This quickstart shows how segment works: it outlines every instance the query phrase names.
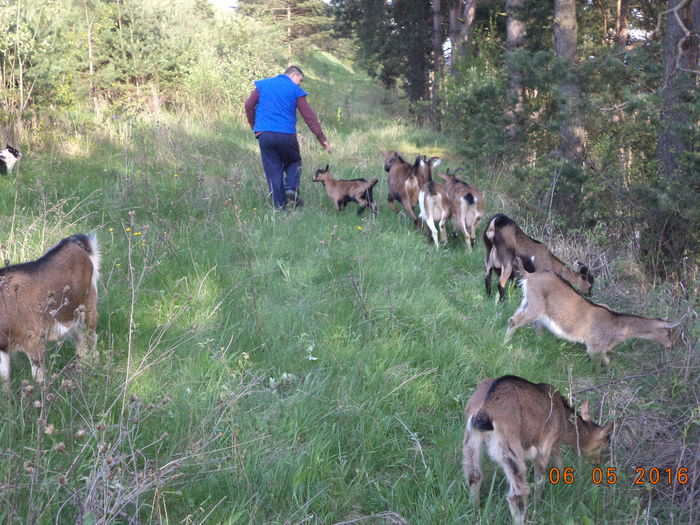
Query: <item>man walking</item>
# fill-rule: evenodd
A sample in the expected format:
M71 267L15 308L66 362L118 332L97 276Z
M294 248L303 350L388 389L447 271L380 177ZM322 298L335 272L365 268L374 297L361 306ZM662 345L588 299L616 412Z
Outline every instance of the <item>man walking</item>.
M331 152L330 145L315 114L306 100L307 93L300 87L304 74L298 66L290 66L283 74L255 82L255 88L245 102L245 107L247 119L259 143L263 168L274 205L276 209L286 209L287 204L296 207L303 206L303 201L299 196L299 186L301 171L301 156L296 134L296 113L298 109L308 127L315 135L326 151Z

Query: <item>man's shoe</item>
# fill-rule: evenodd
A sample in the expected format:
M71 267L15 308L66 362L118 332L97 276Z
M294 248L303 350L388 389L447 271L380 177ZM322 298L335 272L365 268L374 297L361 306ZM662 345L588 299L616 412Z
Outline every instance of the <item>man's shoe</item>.
M303 207L304 203L303 199L300 198L298 190L286 190L286 196L287 204L295 208L299 208Z

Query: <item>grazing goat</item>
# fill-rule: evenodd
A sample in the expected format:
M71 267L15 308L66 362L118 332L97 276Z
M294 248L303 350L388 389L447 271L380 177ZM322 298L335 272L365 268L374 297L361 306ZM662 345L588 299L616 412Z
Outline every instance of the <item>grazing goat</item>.
M22 154L15 148L8 144L7 144L5 149L0 151L0 174L7 174L11 172L15 164L22 158Z
M444 184L434 181L432 177L432 168L439 165L442 160L438 157L433 157L427 160L423 157L418 160L418 168L424 175L424 181L420 188L418 201L420 209L420 217L427 226L432 236L433 241L436 247L439 247L438 238L438 230L434 223L438 221L440 232L440 238L443 243L447 243L447 238L445 226L446 221L450 218L451 212L450 204Z
M406 162L397 151L391 151L389 152L384 152L385 160L384 168L388 175L388 185L389 189L388 198L389 205L394 212L397 212L394 201L401 203L409 216L413 219L414 226L419 227L419 222L413 209L418 202L419 191L425 179L423 171L418 168L422 157L418 156L413 164Z
M521 282L523 297L520 307L508 321L507 338L515 330L529 323L536 322L545 326L557 336L566 340L585 344L590 358L599 355L606 366L610 364L608 353L617 345L628 339L636 338L656 341L666 348L672 347L670 330L678 324L658 319L654 319L614 312L606 306L593 303L583 297L567 282L554 272L542 271L531 273L523 271Z
M10 351L20 350L26 353L30 360L34 381L43 382L44 377L42 368L45 342L71 337L75 342L79 356L86 356L88 351L83 331L87 329L91 345L94 346L97 317L97 282L99 274L100 256L96 235L77 234L62 240L37 260L0 268L0 377L7 386L10 375Z
M318 171L312 180L323 184L330 199L335 204L336 210L344 209L348 202L354 201L360 205L356 214L361 215L368 206L375 216L377 211L377 206L372 194L372 190L378 181L377 177L369 181L363 178L344 180L334 179L329 170L328 163L325 168L316 170Z
M535 384L516 376L504 376L497 379L485 379L478 384L465 409L466 427L463 444L463 471L472 499L478 507L481 478L480 460L482 443L486 442L489 456L502 467L509 484L508 503L515 524L524 524L528 491L526 459L534 459L537 485L536 496L540 494L551 455L557 464L561 468L561 446L566 445L598 461L602 449L608 445L615 423L610 423L603 427L589 421L588 400L581 406L581 415L577 415L555 388L548 384Z
M451 174L448 169L446 174L438 174L445 182L446 191L451 207L451 213L453 226L462 232L468 251L472 252L475 243L477 226L484 214L485 205L483 197L477 189L457 177L458 170Z
M497 214L490 219L489 224L483 235L483 240L486 247L486 258L485 262L486 270L485 285L487 294L491 296L491 275L494 270L500 274L498 285L499 295L499 301L503 301L505 296L505 287L513 275L513 266L516 258L520 258L524 269L531 272L542 270L548 270L553 271L572 284L578 287L582 293L590 294L593 284L593 277L586 266L580 266L577 273L567 267L543 244L531 238L510 218L502 214Z

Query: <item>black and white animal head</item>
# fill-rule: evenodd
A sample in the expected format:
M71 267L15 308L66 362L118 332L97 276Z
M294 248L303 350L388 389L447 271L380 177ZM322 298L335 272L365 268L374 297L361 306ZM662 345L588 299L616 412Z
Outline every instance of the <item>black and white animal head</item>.
M23 157L19 150L7 144L5 149L0 152L0 173L5 174L10 173L15 164Z

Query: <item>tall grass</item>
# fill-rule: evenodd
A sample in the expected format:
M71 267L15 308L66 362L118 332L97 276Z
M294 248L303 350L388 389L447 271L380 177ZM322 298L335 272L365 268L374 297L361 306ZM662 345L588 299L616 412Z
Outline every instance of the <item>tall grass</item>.
M0 520L19 523L426 523L508 522L503 474L487 467L481 510L469 503L460 467L464 404L479 380L508 373L554 384L577 403L590 398L600 420L631 415L638 423L642 409L663 408L664 400L643 399L632 375L658 382L653 372L676 361L651 343L623 344L609 376L597 375L581 347L524 330L503 344L506 322L520 300L515 290L501 306L483 293L483 246L469 256L457 239L437 252L403 215L393 215L383 200L386 190L379 148L443 156L448 167L467 165L471 181L486 190L489 210L516 213L496 191L503 174L456 157L454 139L412 126L369 80L320 54L306 64L311 104L319 113L335 152L329 157L301 125L304 209L279 215L270 208L254 139L239 118L213 118L206 122L161 114L158 120L109 121L91 135L66 134L62 141L27 150L17 175L0 179L3 257L15 262L37 257L60 238L76 231L97 230L103 250L103 276L100 283L99 363L76 365L72 346L49 352L49 381L42 387L32 385L25 356L14 356L11 396L0 415ZM619 483L607 487L590 482L591 467L570 452L564 462L577 470L574 485L550 485L532 513L540 523L642 522L692 519L693 510L631 487L634 471L629 444L622 438L610 464L620 465ZM336 177L379 176L377 218L335 211L321 187L310 182L315 169L328 163ZM642 313L677 319L695 315L694 302L665 300L647 296ZM625 298L610 291L614 275L608 260L593 259L609 276L601 291L612 306ZM678 343L694 371L697 363L690 339ZM674 444L692 453L692 442L674 436ZM596 239L583 240L586 252L600 251ZM638 433L638 427L624 423L621 437ZM676 407L685 422L693 406Z

